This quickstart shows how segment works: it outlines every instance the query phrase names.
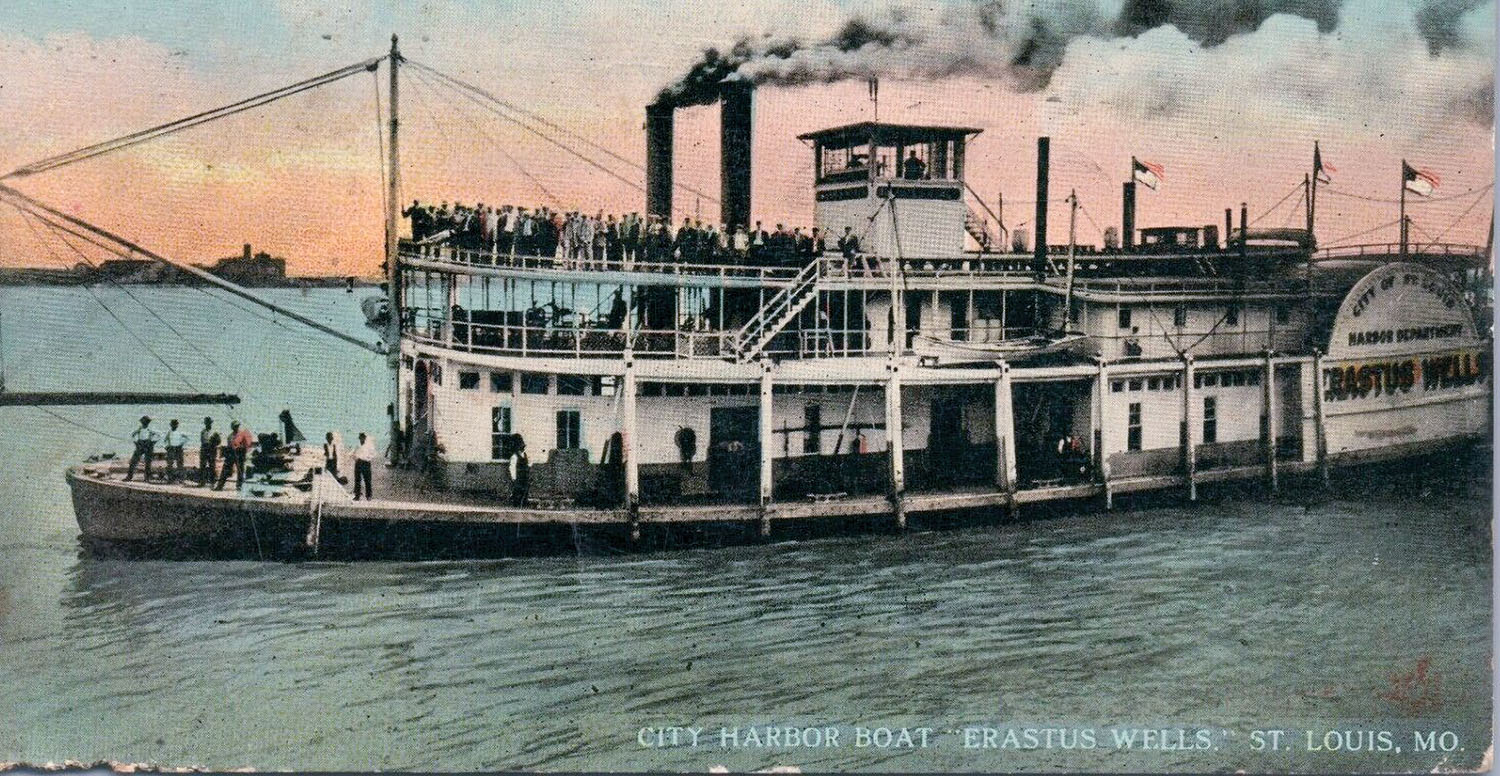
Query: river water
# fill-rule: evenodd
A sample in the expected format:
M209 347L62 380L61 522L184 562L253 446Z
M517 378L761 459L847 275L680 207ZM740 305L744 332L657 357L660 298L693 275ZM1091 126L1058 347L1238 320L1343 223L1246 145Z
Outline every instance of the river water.
M34 408L0 408L0 682L0 761L102 760L266 769L754 769L781 765L813 770L1345 771L1478 767L1491 735L1491 478L1483 465L1337 482L1333 497L1304 493L1041 519L981 528L635 555L437 563L301 563L102 561L82 557L61 469L70 461L123 444L141 407L63 407L50 416ZM387 373L382 359L202 289L0 288L6 386L13 389L187 390L233 391L253 399L233 413L262 429L286 406L309 433L382 429ZM364 333L356 292L277 290L271 296L351 332ZM766 747L765 726L833 728L839 745ZM1156 729L1154 748L1115 746L1114 734ZM642 728L702 728L696 748L683 732L676 747ZM149 407L154 419L202 417L205 408ZM913 747L877 746L880 728L905 729ZM1255 751L1271 730L1284 730L1280 751ZM1386 752L1329 752L1331 740ZM1447 751L1414 752L1422 733Z

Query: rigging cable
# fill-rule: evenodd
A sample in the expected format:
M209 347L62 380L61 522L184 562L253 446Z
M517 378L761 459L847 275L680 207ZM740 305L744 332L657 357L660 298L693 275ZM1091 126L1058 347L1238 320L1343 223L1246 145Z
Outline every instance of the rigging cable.
M169 372L194 392L199 392L199 388L178 371L142 337L138 334L103 300L92 286L85 285L86 289L105 312L120 325L122 329L156 359ZM67 265L31 222L25 218L31 215L25 211L17 208L23 214L23 219L39 244L41 244L59 265L66 267ZM86 263L93 264L85 259Z
M503 144L482 128L463 106L437 90L434 82L426 80L428 78L417 71L418 78L425 85L433 89L434 94L447 105L451 106L456 113L467 122L470 128L490 142L525 177L556 205L562 207L563 201L553 193L512 155L505 149Z
M21 176L28 176L69 165L136 145L222 118L259 107L295 94L335 82L364 70L373 70L385 56L350 65L286 86L229 104L125 135L45 158L22 166L0 176L0 180Z
M69 418L45 406L39 405L26 405L31 408L50 416L55 419L71 426L103 437L122 442L131 442L129 438L110 433Z
M1268 209L1251 221L1249 225L1253 226L1268 216L1277 209L1302 187L1302 183L1298 182L1285 195Z
M1493 180L1481 187L1456 194L1440 197L1429 197L1407 198L1407 206L1424 205L1449 201L1466 197L1472 194L1480 193L1491 188L1496 184ZM1365 201L1388 204L1399 204L1402 200L1373 197L1351 193L1328 187L1321 187L1319 192Z

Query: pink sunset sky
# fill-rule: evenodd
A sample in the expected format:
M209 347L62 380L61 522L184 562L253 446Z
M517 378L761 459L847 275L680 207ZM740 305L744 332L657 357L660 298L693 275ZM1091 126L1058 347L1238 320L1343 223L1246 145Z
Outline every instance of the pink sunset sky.
M1119 0L1049 0L1026 6L1050 24L1046 63L1005 71L1036 24L991 1L914 6L864 2L749 0L721 7L698 3L610 2L488 3L430 0L411 9L265 0L218 14L216 4L38 3L20 0L0 12L0 170L229 102L384 52L394 31L407 57L482 87L625 157L623 163L558 134L615 172L607 175L410 68L402 70L403 200L513 203L616 213L643 210L644 106L709 48L768 34L809 44L805 67L879 72L881 120L983 127L969 149L967 179L992 207L1003 192L1009 226L1025 228L1032 217L1036 136L1052 137L1052 242L1066 238L1066 193L1075 188L1084 206L1078 239L1098 243L1100 229L1120 224L1120 190L1133 155L1164 166L1167 180L1139 197L1138 226L1222 223L1224 208L1247 201L1254 219L1298 185L1310 168L1314 139L1337 171L1319 202L1318 237L1323 244L1395 240L1395 199L1401 158L1442 177L1435 198L1481 190L1493 182L1494 3L1457 0L1333 0L1258 4L1275 10L1220 31L1193 17L1124 24L1141 6ZM174 258L202 262L236 253L244 242L288 259L290 273L378 275L382 246L382 183L375 89L386 101L384 67L260 109L108 156L6 183ZM795 135L872 116L866 83L859 77L828 83L763 85L756 94L753 207L757 220L806 226L812 218L811 152ZM718 109L697 106L677 112L677 182L718 195ZM1414 239L1484 243L1492 200L1486 195L1413 203ZM0 264L60 267L79 261L80 255L7 207L0 214ZM853 17L900 31L898 50L839 52L834 63L812 54ZM676 214L717 218L717 204L678 188ZM1301 225L1295 194L1256 226ZM1196 13L1233 15L1233 0L1204 0ZM1000 26L970 23L976 8Z

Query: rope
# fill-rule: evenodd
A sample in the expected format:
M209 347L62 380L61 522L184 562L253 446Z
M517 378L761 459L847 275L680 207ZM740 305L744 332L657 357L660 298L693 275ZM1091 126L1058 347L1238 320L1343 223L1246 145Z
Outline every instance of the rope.
M386 155L383 131L384 115L381 100L378 70L371 69L376 117L376 134L379 153L377 167L381 183L381 197L384 208L383 212L389 212L390 205L389 198L389 184L385 165Z
M1268 209L1262 213L1250 222L1251 227L1256 224L1276 210L1284 203L1295 193L1302 188L1302 184L1299 182L1280 199Z
M621 175L571 147L536 129L522 120L506 114L493 105L486 105L474 96L469 95L467 89L462 93L493 114L560 148L604 173L627 185L644 192L645 186ZM439 77L446 78L443 74L438 73ZM708 197L700 192L695 192L702 196ZM486 94L480 89L481 94Z
M1392 226L1399 224L1401 218L1398 218L1358 232L1341 236L1341 237L1330 241L1329 245L1324 247L1339 247L1339 245L1349 240Z
M85 288L105 312L118 323L125 332L146 350L168 371L194 392L201 392L193 383L180 373L144 339L128 326L124 321L98 294L92 286L84 285ZM25 222L35 238L47 251L60 266L68 266L36 229L34 225L24 217L30 214L23 210L23 222ZM92 267L96 266L85 257L84 261Z
M447 104L453 107L454 111L467 122L470 127L487 140L525 177L556 205L562 207L563 201L552 192L511 154L505 150L504 145L481 127L478 123L467 111L465 107L434 90L435 94ZM432 83L425 80L425 76L417 71L416 76L431 88Z
M36 405L27 405L32 408L68 425L103 437L122 442L130 442L128 438L102 431L96 428L69 418L47 407Z
M0 176L0 180L21 176L28 176L69 165L136 145L268 104L281 99L340 80L363 70L374 69L385 56L346 66L302 81L229 104L115 138L42 159L20 167Z
M1496 184L1493 179L1489 183L1477 189L1473 189L1457 194L1440 197L1431 197L1407 198L1407 205L1425 205L1459 199L1491 189ZM1364 201L1389 204L1398 204L1402 201L1398 199L1376 198L1342 191L1329 187L1319 188L1320 193L1330 193L1336 195Z
M506 101L485 90L456 78L447 75L431 67L409 60L404 60L410 65L451 83L455 88L460 87L466 90L475 92L508 109L524 115L555 130L569 135L620 162L644 172L644 165L626 158L578 133L557 124L536 113L518 105Z

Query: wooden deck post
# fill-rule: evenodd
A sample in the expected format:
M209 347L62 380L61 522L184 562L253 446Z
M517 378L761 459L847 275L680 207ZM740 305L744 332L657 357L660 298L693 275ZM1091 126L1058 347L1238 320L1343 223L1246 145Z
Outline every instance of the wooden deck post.
M1113 501L1107 462L1103 444L1103 429L1105 425L1105 412L1109 380L1108 369L1102 357L1098 362L1097 374L1094 389L1094 408L1092 420L1092 462L1094 475L1103 488L1105 508L1112 509Z
M889 374L885 389L885 426L890 464L890 495L898 529L906 528L906 519L904 499L903 424L902 417L901 382L899 367L893 357L888 363Z
M1311 385L1313 397L1315 444L1316 461L1320 479L1326 489L1329 485L1328 456L1325 423L1323 391L1322 387L1323 379L1323 353L1315 349L1311 363L1312 370Z
M763 362L760 381L759 422L759 440L760 450L759 473L760 515L759 530L761 536L769 536L771 527L770 513L773 491L773 436L774 432L773 417L773 383L769 364Z
M1191 406L1193 395L1193 384L1194 376L1193 359L1191 353L1184 353L1182 357L1183 361L1182 378L1183 383L1182 394L1183 399L1180 435L1180 443L1182 447L1183 464L1189 501L1197 501L1196 474L1196 451L1193 436Z
M640 499L637 421L636 400L636 378L632 360L626 359L620 383L621 399L621 427L625 472L626 506L629 518L631 542L638 541L640 537L639 516Z
M1265 355L1263 379L1263 426L1265 430L1264 449L1267 482L1271 493L1278 493L1279 487L1277 452L1277 422L1275 402L1275 369L1271 351L1268 350Z
M1013 518L1017 508L1015 497L1017 488L1016 473L1015 431L1012 387L1009 364L1000 361L1001 374L995 384L995 432L997 441L996 484L1007 493L1010 512Z

